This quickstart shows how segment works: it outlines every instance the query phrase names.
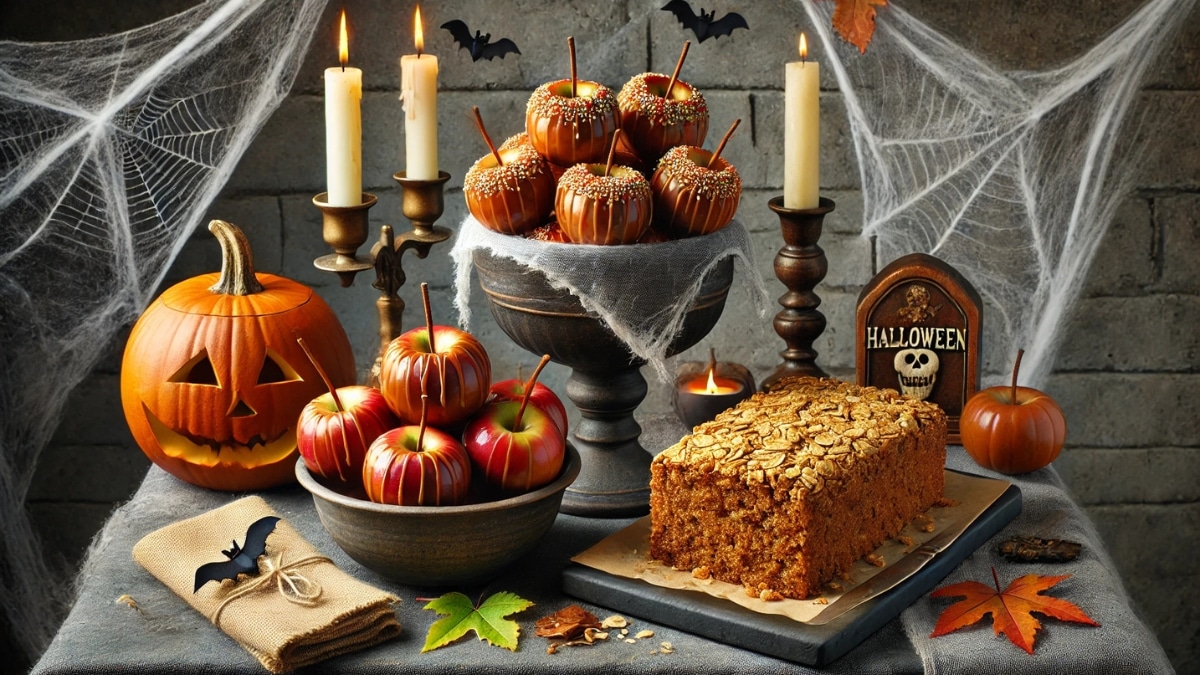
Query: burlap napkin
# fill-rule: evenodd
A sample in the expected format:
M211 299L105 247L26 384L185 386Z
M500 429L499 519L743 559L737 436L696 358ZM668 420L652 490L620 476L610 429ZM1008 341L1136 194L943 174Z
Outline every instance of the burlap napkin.
M391 604L399 598L354 579L334 565L282 519L266 540L266 554L260 558L258 576L242 575L238 580L210 581L193 593L196 569L206 563L227 560L221 550L230 548L231 539L244 546L248 526L261 517L276 515L260 497L249 497L158 530L141 539L132 550L136 561L255 656L270 672L282 673L387 640L399 634L401 628Z

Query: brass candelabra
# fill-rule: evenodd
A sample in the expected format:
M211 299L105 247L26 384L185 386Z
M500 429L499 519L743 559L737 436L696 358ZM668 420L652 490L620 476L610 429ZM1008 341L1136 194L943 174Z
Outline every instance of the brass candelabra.
M397 234L391 225L381 225L378 241L367 255L359 255L358 250L369 238L369 210L378 202L375 195L363 192L361 205L335 206L327 203L328 193L320 193L313 198L313 203L323 214L323 241L335 251L314 260L316 268L338 274L342 288L350 286L358 273L372 268L376 271L372 286L381 292L376 302L379 318L380 351L370 372L371 383L377 382L380 361L383 351L392 340L403 332L402 320L405 304L397 293L407 280L401 265L404 251L412 250L418 258L425 258L433 246L449 239L452 233L448 228L434 225L444 212L444 185L451 175L441 170L437 179L411 179L402 170L392 176L402 188L402 213L412 224L412 230Z

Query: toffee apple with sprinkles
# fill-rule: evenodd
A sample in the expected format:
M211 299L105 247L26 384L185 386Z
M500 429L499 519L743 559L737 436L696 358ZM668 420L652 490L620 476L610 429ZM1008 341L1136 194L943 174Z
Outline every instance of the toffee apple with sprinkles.
M534 230L547 221L554 206L555 180L547 163L537 152L524 133L510 138L497 150L484 126L478 107L474 107L474 112L478 127L490 151L469 169L464 179L463 190L469 211L485 228L505 234L518 235Z
M528 101L526 113L526 131L537 152L556 165L569 166L583 162L598 162L603 160L615 132L619 127L618 105L613 91L601 83L577 79L574 37L568 37L571 78L543 84L535 90Z

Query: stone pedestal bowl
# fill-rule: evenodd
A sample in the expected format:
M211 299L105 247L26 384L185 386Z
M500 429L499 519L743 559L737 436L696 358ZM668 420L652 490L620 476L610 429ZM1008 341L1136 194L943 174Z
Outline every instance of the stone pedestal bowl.
M320 520L335 542L355 561L391 580L420 587L451 586L486 582L494 578L506 567L534 549L555 521L565 490L580 473L581 461L578 452L568 443L564 467L555 481L530 493L499 500L456 506L396 506L376 503L340 492L310 473L301 458L295 466L299 483L312 494Z
M622 517L646 514L649 508L650 453L639 443L641 428L632 416L647 393L647 384L639 369L645 362L633 355L603 320L584 309L575 294L551 287L544 273L481 248L473 254L474 267L496 323L517 344L536 355L549 354L553 361L571 367L566 394L581 414L581 422L572 430L571 441L578 449L584 463L579 478L568 488L563 500L562 512L589 517ZM721 315L733 277L733 257L719 261L705 277L695 301L690 305L681 330L668 348L668 357L695 345L708 334ZM646 283L633 278L621 278L633 295ZM692 279L673 280L680 295L693 283Z

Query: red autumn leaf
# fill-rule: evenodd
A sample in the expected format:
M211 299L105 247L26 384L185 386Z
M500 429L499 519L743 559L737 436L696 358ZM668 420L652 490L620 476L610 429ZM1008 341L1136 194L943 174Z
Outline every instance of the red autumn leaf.
M864 53L873 36L875 25L876 6L883 6L887 5L887 0L837 0L832 20L833 25L843 39L859 48L860 53Z
M951 585L934 591L930 597L963 597L964 599L945 609L939 618L931 637L941 636L977 622L988 614L992 614L995 635L1005 634L1013 644L1033 655L1036 630L1041 629L1041 623L1031 615L1035 612L1063 620L1095 626L1100 626L1072 602L1039 594L1072 575L1052 576L1026 575L1012 581L1006 589L1001 592L997 574L993 567L994 589L973 580Z

